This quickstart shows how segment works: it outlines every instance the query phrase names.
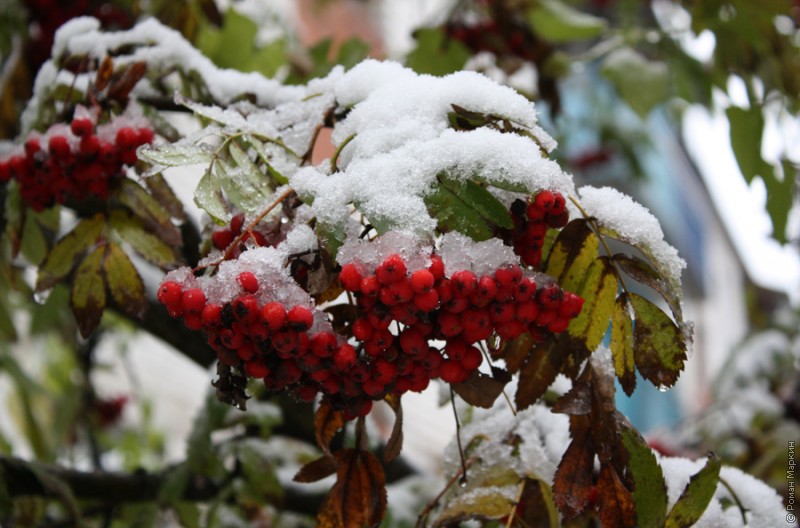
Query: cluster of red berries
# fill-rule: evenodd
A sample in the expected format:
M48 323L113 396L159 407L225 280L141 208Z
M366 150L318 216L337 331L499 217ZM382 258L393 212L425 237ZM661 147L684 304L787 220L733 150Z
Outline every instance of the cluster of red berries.
M520 256L522 262L530 266L537 267L541 262L543 244L548 228L561 229L569 222L569 214L566 208L566 201L560 193L547 190L542 190L537 193L527 202L516 200L511 207L511 215L515 227L504 235L506 242L513 246L515 253Z
M93 121L88 118L75 118L68 128L62 125L53 126L45 136L30 135L24 145L24 151L0 162L0 183L14 178L19 184L21 197L33 209L39 211L70 199L81 200L90 196L102 199L108 198L111 180L121 177L123 165L133 165L137 162L136 149L141 145L152 142L154 134L151 128L124 126L117 129L113 142L101 138L104 134L98 135ZM42 144L44 136L48 138L46 144Z
M224 251L241 235L245 220L245 216L242 212L233 216L228 227L224 227L213 231L211 235L211 241L214 247L220 251ZM235 260L242 252L247 250L246 242L252 239L257 246L262 247L269 245L267 240L263 233L253 230L245 233L242 237L238 245L228 253L225 260Z
M355 299L356 317L349 328L350 343L330 330L313 331L314 311L306 306L286 306L278 301L259 303L257 295L263 286L252 272L244 271L237 275L239 293L230 303L209 303L202 288L184 286L170 279L161 284L157 297L173 317L182 317L188 328L203 330L222 363L241 369L248 377L261 378L271 392L287 390L306 402L321 393L350 419L368 413L373 403L386 395L425 390L431 379L439 378L450 383L464 382L481 364L484 356L476 344L496 333L501 339L513 339L528 331L539 337L563 331L582 308L583 299L552 284L538 286L514 264L480 277L465 269L446 276L443 260L434 254L428 267L410 273L403 258L395 254L385 259L372 273L356 262L343 265L338 277L343 286ZM430 345L433 340L444 341L443 347Z

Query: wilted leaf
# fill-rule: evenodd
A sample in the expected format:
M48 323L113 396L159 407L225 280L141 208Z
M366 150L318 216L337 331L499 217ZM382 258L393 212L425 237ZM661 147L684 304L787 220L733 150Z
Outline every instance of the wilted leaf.
M518 410L523 410L537 401L546 391L553 382L558 374L564 361L565 356L555 342L540 343L531 351L523 365L519 375L519 383L515 399Z
M580 314L572 320L567 330L570 336L584 343L588 350L593 351L601 344L608 330L614 310L618 284L617 278L613 268L605 257L594 260L586 273L585 280L578 293L585 301Z
M101 62L97 70L95 78L95 90L101 91L105 89L109 82L113 73L113 62L110 56L105 56Z
M413 33L417 43L416 48L406 56L406 65L418 73L423 73L435 75L444 75L461 70L470 56L469 50L460 41L445 38L442 28L420 28Z
M605 528L623 528L637 526L635 506L632 495L622 482L611 464L602 464L596 486L598 503L600 508L600 515L601 525ZM637 525L641 526L659 526L657 525Z
M506 363L506 367L511 374L518 372L522 367L526 359L531 352L535 344L533 339L530 334L526 332L520 336L504 343L501 352L501 356Z
M526 478L516 514L523 526L531 527L552 528L558 528L559 524L559 516L554 501L551 488L548 483L538 480Z
M117 244L110 243L105 246L106 250L103 265L103 269L107 286L116 307L124 313L136 319L141 319L148 307L142 280L133 264L125 253Z
M583 374L575 381L569 391L558 399L554 404L552 410L554 413L558 413L572 415L586 415L592 412L593 403L592 400L592 394L593 390L591 376L591 369L585 369Z
M151 195L139 184L129 179L123 179L119 196L120 202L128 208L131 213L142 221L143 225L166 244L173 247L179 247L182 243L182 238L179 229L172 223L170 213Z
M652 108L666 99L669 85L669 68L665 63L649 60L633 49L628 47L623 47L609 54L603 63L602 74L612 82L623 99L642 117L646 117Z
M395 420L391 434L387 441L383 455L383 459L386 463L390 462L399 456L402 449L403 441L403 413L400 395L390 394L384 398L387 403L395 414Z
M156 236L146 231L140 221L132 215L120 210L115 210L110 214L109 224L113 230L139 254L148 261L163 269L169 269L180 264L180 259L173 249Z
M318 446L326 455L331 455L330 448L330 442L338 431L343 428L346 422L344 415L341 411L335 410L327 400L323 399L314 416L314 424L315 438Z
M505 386L511 379L510 374L506 371L497 367L492 367L492 376L487 375L477 370L473 371L467 380L461 383L451 384L453 389L464 401L473 406L484 408L491 408L497 398L502 393Z
M387 504L384 472L380 463L372 453L363 450L345 449L336 453L337 468L337 482L330 491L319 511L317 518L319 528L350 528L377 527L385 515Z
M577 427L571 427L573 439L564 454L555 474L553 485L554 501L565 518L569 519L581 514L588 507L593 484L593 473L595 452L590 439L587 419L582 419L578 422L573 419L573 424L582 424Z
M585 219L577 219L572 221L560 231L546 261L545 272L555 278L563 289L575 292L582 283L586 271L597 256L599 245L599 240L594 234Z
M39 270L36 287L37 292L49 289L62 280L71 272L78 259L98 241L105 227L105 217L99 213L89 219L84 219L69 233L57 242L50 252Z
M634 293L629 293L629 299L634 310L634 359L636 366L644 378L658 387L671 387L677 380L683 368L686 357L686 346L681 331L675 324L663 311L646 299Z
M717 488L721 466L719 459L711 452L706 464L697 474L693 475L678 500L669 513L666 520L665 528L687 528L695 524L703 514L711 500Z
M637 432L631 428L623 428L620 434L621 441L628 453L628 470L633 479L634 487L632 494L635 505L637 526L663 526L665 521L667 504L667 491L662 470L652 451Z
M537 35L552 42L568 42L587 39L599 36L606 28L607 24L606 20L577 10L559 0L538 0L528 14L528 20Z
M610 345L616 375L625 393L629 396L633 393L636 385L633 340L633 325L627 301L627 295L623 293L615 300L612 322Z
M100 323L106 302L106 292L101 268L105 251L104 246L99 246L84 258L78 266L73 277L70 304L81 334L86 339Z
M323 455L323 456L303 465L293 479L295 482L308 483L319 481L335 473L337 468L337 463L335 458L330 455Z

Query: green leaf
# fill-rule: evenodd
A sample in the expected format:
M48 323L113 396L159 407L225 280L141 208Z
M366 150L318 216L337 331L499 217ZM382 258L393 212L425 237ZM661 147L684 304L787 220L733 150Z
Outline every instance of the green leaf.
M773 172L772 167L764 161L761 154L762 136L765 124L762 112L762 107L758 105L753 105L748 109L733 106L726 108L726 113L729 123L731 145L740 169L746 181L750 183L755 176L765 176Z
M460 41L446 38L442 28L423 28L415 31L414 35L417 42L416 48L407 55L406 65L418 73L437 75L444 75L458 71L463 68L470 56L470 52Z
M767 199L766 208L771 218L773 229L773 237L779 242L784 244L788 241L786 229L789 215L795 196L796 189L795 184L797 176L797 167L787 160L782 160L782 179L778 178L774 171L763 176L767 191Z
M192 471L209 476L222 469L222 462L214 451L211 436L214 431L222 427L225 422L225 418L232 407L220 402L212 393L206 397L205 407L202 412L198 413L193 423L192 429L187 442L187 454L186 463L188 468Z
M719 459L712 453L710 453L707 463L697 474L693 475L684 490L667 517L665 528L687 528L694 525L702 515L708 506L717 488L721 466Z
M662 470L657 461L655 456L639 434L633 428L623 428L620 434L621 441L629 455L627 468L633 480L634 488L632 493L635 506L637 521L637 526L647 526L660 527L664 525L667 507L667 491Z
M611 260L633 279L657 291L667 303L676 321L682 322L681 290L676 288L671 283L663 278L649 263L637 257L620 253L611 256Z
M172 505L173 510L177 516L181 526L185 528L201 528L201 512L198 504L189 502L179 502Z
M597 37L606 30L607 24L605 20L577 10L559 0L539 0L528 14L528 20L537 35L552 42L569 42Z
M147 231L138 219L132 215L120 210L116 210L111 213L109 220L109 225L120 238L127 243L140 255L146 260L163 269L170 269L180 264L181 260L174 250L160 239Z
M237 167L233 167L222 160L218 160L214 165L216 178L229 201L242 210L248 213L255 213L262 210L265 202L264 196L257 187L255 187L247 176L245 171Z
M366 58L369 54L370 46L365 42L356 37L352 37L341 44L336 58L335 63L343 66L347 69L352 68Z
M145 227L167 244L173 247L179 247L182 243L182 238L179 229L172 223L170 213L145 189L137 183L129 179L123 179L119 195L120 202L127 207L132 214L140 219Z
M147 309L147 301L142 280L133 264L123 250L116 244L108 243L106 249L103 265L103 269L107 286L116 307L129 316L138 319L142 318Z
M195 204L207 213L218 223L223 224L227 224L231 217L218 180L210 166L198 183L194 193L194 200Z
M176 143L144 146L138 150L139 158L152 164L168 167L179 167L198 164L207 165L211 163L213 159L213 152L206 144L200 143L192 144Z
M237 446L236 455L241 465L245 485L238 493L238 500L246 504L250 503L255 505L263 504L265 500L272 502L278 501L282 496L283 487L278 479L273 465L266 454L266 449L259 449L253 442L258 440L254 439Z
M106 295L105 286L101 269L105 253L105 247L99 246L83 259L77 268L73 277L70 304L81 334L86 339L99 324L106 304Z
M588 350L593 351L599 346L607 332L614 310L618 284L617 278L613 268L605 257L593 261L588 270L583 284L578 293L585 301L581 312L570 324L567 330L570 336L584 343Z
M15 341L17 338L17 332L4 298L0 302L0 341Z
M278 68L285 63L285 43L284 39L278 39L261 48L255 47L258 27L251 18L240 13L233 9L229 9L225 15L221 30L210 24L203 25L197 35L196 44L199 49L217 65L224 68L230 68L245 72L256 71L268 77L274 76Z
M36 291L43 291L51 288L66 277L73 269L78 259L96 243L103 232L105 225L105 216L99 213L89 219L84 219L69 233L60 240L56 244L50 252L39 270L36 286Z
M433 193L425 197L426 205L433 216L437 218L439 229L444 232L453 231L458 231L477 241L486 240L493 236L492 224L507 228L513 227L513 223L507 209L487 190L471 180L462 181L439 176L440 184Z
M231 141L229 145L228 151L235 164L235 177L232 178L232 182L238 193L242 195L247 204L251 204L249 209L244 209L249 212L255 212L263 206L264 202L272 196L272 189L269 185L270 180L262 173L244 150L235 141ZM228 193L228 187L223 179L223 187Z
M585 219L577 219L572 221L560 231L548 255L545 267L545 272L555 278L561 287L566 290L576 292L582 283L588 269L598 254L599 240L594 234Z
M617 377L625 393L629 396L633 393L636 385L633 339L633 324L627 301L627 295L623 293L615 300L611 328L610 348Z
M615 51L607 56L602 66L601 73L612 82L620 95L641 117L645 118L652 108L665 100L668 94L669 72L668 66L662 62L650 61L633 49L625 47Z
M30 213L25 215L25 219L22 232L21 244L20 248L27 261L35 265L40 265L46 256L48 247L46 239L41 227L37 221L35 215Z
M683 368L686 357L686 345L682 333L678 327L661 309L640 295L633 293L629 293L629 299L634 311L634 360L637 367L643 377L658 387L671 387L677 380Z
M244 135L244 141L255 150L262 163L265 164L268 174L276 186L283 185L288 183L288 179L275 169L271 163L273 156L268 153L263 142L251 135Z

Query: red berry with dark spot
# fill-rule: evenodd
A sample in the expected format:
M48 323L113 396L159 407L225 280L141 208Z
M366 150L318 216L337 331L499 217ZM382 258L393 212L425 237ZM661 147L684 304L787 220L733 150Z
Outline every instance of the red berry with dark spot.
M70 125L71 130L73 134L77 136L84 137L90 134L94 130L94 125L90 119L86 118L79 118L73 120Z
M435 282L434 274L431 271L424 269L413 272L410 278L410 283L411 287L415 293L426 293L432 290Z
M259 284L257 277L253 273L248 271L244 271L237 276L237 280L240 285L244 291L251 294L255 294L258 290Z
M261 309L261 318L263 322L270 330L275 331L279 330L283 327L287 320L287 314L283 305L278 302L271 302L264 305Z
M355 264L350 263L344 265L339 275L339 279L345 290L352 292L359 292L360 286L362 280L362 276Z
M184 312L199 314L205 306L206 302L206 298L204 292L199 288L194 288L184 291L181 297L181 305Z
M162 283L157 294L159 302L165 305L175 305L180 302L183 291L181 285L174 281L167 281Z
M406 277L407 269L405 263L400 255L394 254L386 258L382 264L376 269L376 275L379 281L383 284L389 284L401 280Z
M304 306L296 306L289 310L287 317L287 321L290 327L297 331L306 331L310 329L313 323L313 312Z

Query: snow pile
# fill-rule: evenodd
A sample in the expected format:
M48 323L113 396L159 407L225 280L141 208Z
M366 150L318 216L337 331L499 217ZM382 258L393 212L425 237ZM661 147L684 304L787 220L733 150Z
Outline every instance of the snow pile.
M596 218L600 225L617 233L622 240L633 245L648 250L660 268L673 283L679 284L682 270L686 267L686 262L678 256L678 251L664 240L664 234L658 221L645 207L613 188L607 187L597 188L586 186L579 188L581 205L588 215Z

